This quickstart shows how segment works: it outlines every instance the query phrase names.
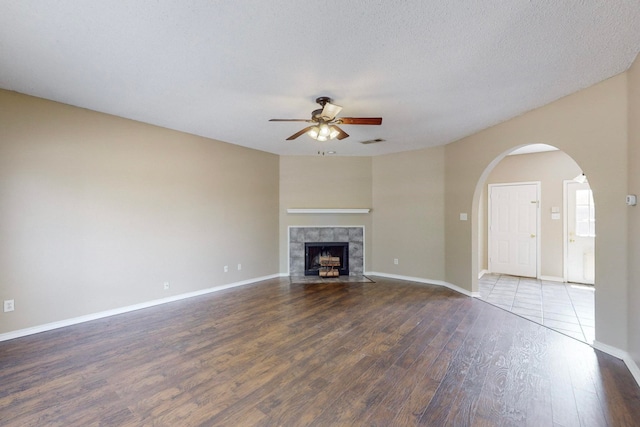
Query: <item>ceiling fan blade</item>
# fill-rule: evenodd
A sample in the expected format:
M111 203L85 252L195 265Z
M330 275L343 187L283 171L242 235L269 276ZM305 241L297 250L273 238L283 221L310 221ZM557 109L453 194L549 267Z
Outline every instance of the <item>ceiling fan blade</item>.
M336 116L342 109L343 107L333 104L326 102L324 106L322 111L321 116L323 119L328 121L333 120Z
M337 137L336 135L336 139L341 140L346 138L349 137L349 134L348 134L342 130L342 129L335 125L332 125L332 127L336 129L339 133Z
M309 126L309 127L303 129L287 138L286 140L293 140L304 134L313 128L313 126Z
M381 117L373 118L358 118L342 117L338 119L338 123L342 124L357 125L379 125L383 122Z
M271 119L268 121L281 122L307 122L311 123L312 121L313 120L305 119Z

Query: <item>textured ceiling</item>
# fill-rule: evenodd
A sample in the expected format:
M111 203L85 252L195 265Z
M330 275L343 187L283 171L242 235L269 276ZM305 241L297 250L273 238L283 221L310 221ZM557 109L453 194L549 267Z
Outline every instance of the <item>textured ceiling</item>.
M640 0L574 1L539 0L453 1L344 1L301 2L292 0L179 1L63 0L0 0L0 87L69 104L279 154L309 155L334 149L340 155L375 155L446 144L625 71L640 51ZM327 95L344 108L340 116L355 117L383 116L382 126L343 126L351 138L320 143L304 135L293 142L284 140L307 124L267 122L271 118L308 118L317 105L314 98ZM365 145L359 142L382 137L384 142Z

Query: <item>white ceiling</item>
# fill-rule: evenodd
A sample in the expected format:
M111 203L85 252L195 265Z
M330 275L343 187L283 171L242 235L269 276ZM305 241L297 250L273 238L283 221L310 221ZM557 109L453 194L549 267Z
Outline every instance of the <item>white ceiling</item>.
M640 0L607 0L557 1L553 0L439 1L413 0L401 1L331 0L307 2L280 0L237 0L231 1L193 0L59 0L0 0L0 87L69 104L279 154L308 155L335 149L339 155L376 155L445 144L518 115L627 70L640 49ZM352 137L339 141L317 142L304 135L292 142L284 139L304 127L306 123L272 123L269 118L307 118L318 105L313 100L325 94L344 107L341 117L384 117L382 126L343 126ZM386 142L364 145L358 142L382 137Z

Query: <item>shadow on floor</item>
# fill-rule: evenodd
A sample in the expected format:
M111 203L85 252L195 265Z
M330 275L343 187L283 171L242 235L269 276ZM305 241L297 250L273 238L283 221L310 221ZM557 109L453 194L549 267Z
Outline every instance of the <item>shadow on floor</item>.
M489 303L591 345L595 339L594 316L594 286L555 282L536 279L486 273L479 280L480 298Z

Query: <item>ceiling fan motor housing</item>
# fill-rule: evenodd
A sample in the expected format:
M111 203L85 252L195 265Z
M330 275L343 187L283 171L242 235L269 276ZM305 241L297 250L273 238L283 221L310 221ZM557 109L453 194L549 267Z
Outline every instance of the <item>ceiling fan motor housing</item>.
M311 115L312 116L312 120L316 122L320 122L322 119L322 115L323 109L317 109L313 111Z
M320 104L323 108L324 107L326 103L331 103L331 98L327 97L319 97L316 99L316 103Z

